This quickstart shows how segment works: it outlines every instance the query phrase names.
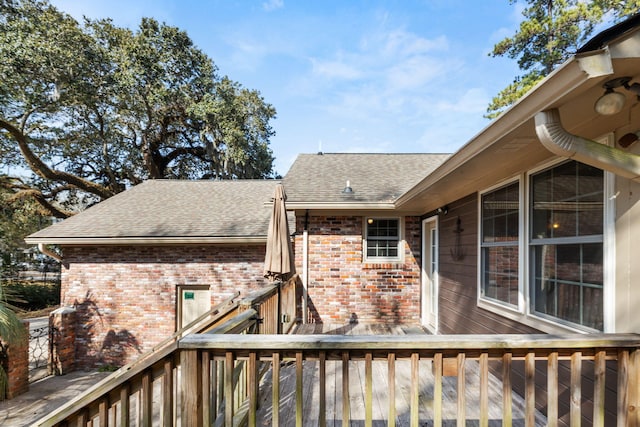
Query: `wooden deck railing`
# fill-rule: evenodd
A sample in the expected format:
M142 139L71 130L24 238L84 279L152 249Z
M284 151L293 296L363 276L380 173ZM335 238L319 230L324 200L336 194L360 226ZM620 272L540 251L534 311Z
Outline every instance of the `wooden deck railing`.
M207 336L222 334L234 334L278 333L289 329L281 325L282 313L291 313L295 320L295 298L290 298L290 293L295 291L295 279L286 283L276 283L237 302L237 293L161 343L139 359L115 372L79 396L37 422L36 426L76 425L81 426L154 426L158 425L169 426L180 424L184 408L192 397L189 390L184 391L181 371L189 368L189 360L178 349L178 340L188 333L202 333ZM232 374L236 386L233 391L234 398L226 399L225 389L208 394L219 406L224 407L229 399L234 404L229 407L236 413L240 410L247 395L246 387L247 375L240 362ZM212 372L199 380L205 385L209 384L210 378L216 379L216 372ZM281 295L286 295L284 304Z
M473 418L476 425L487 426L496 418L493 403L498 394L502 425L513 425L512 389L521 381L524 400L523 425L535 426L542 410L545 425L578 425L584 417L594 426L640 426L640 334L559 336L541 335L486 336L472 335L439 336L419 335L390 336L253 334L278 330L284 313L296 313L273 302L279 291L270 288L238 303L228 304L216 313L212 327L200 324L187 335L182 331L138 361L120 370L35 424L39 426L73 425L78 426L216 426L259 425L271 419L272 425L333 425L338 418L326 419L329 404L339 407L339 422L345 427L355 422L369 427L382 421L392 427L402 417L410 426L449 424L450 416L445 414L445 399L455 395L454 417L458 426L466 426L466 419ZM355 365L363 378L363 417L351 420L355 403L351 370ZM396 392L409 391L408 406L399 414ZM374 420L373 406L384 399L385 413ZM499 376L501 387L497 391L489 386L491 376ZM472 387L464 378L470 374L470 367L479 379ZM450 364L457 372L453 382L447 377ZM285 417L283 404L291 406L293 415ZM545 407L535 404L543 392L546 399ZM409 375L400 374L400 366L410 366ZM387 389L383 395L374 385L383 383ZM293 373L292 381L282 375L285 370ZM427 389L423 388L426 377L432 382ZM455 394L445 389L445 385L455 387ZM477 408L470 409L472 393ZM374 367L385 366L374 376ZM307 388L312 381L314 392Z
M287 334L295 324L296 320L297 301L296 297L297 275L295 277L285 282L277 282L273 285L263 290L257 291L250 294L240 302L239 312L253 307L258 313L259 323L258 334Z
M181 426L219 425L232 426L238 425L234 409L237 405L216 406L211 390L222 392L228 401L238 380L232 375L239 363L247 367L246 387L249 398L247 405L249 427L262 423L257 401L270 401L272 406L269 412L273 425L280 425L281 397L280 370L284 361L295 363L295 389L285 391L295 394L295 425L326 425L327 391L327 363L341 363L341 386L342 426L351 426L349 366L355 363L364 363L364 420L364 427L372 426L373 361L384 360L388 368L389 397L386 424L394 427L397 415L395 406L396 364L407 360L411 365L410 383L397 386L410 389L410 426L424 425L425 417L419 383L426 373L419 370L420 361L429 360L432 366L433 388L431 418L434 427L443 425L443 366L452 360L457 369L457 398L456 417L458 426L466 425L467 395L464 365L476 362L479 375L479 399L477 425L489 426L489 376L492 368L501 376L503 387L500 393L503 425L512 425L512 378L522 375L524 379L524 426L536 426L536 394L540 387L540 363L545 366L547 404L544 413L548 427L559 425L562 402L558 398L565 385L571 395L567 403L570 425L577 426L585 415L583 406L593 408L588 417L594 426L605 426L605 397L608 387L617 400L613 416L618 426L640 426L640 335L554 336L544 335L483 336L473 335L439 336L416 335L396 336L276 335L262 336L257 340L251 336L204 335L186 336L179 344L183 380L189 393L183 400ZM305 371L310 366L319 372L317 394L313 403L317 408L318 420L309 420L310 409L304 407ZM266 369L271 373L270 400L264 396L266 385L260 385L260 373ZM583 387L586 365L593 373L591 391ZM569 384L563 384L559 380L563 367L568 368Z

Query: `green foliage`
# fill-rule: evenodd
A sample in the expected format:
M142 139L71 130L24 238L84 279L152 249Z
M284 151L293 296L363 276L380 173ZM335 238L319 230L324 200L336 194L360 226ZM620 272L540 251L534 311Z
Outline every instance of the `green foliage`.
M538 82L573 55L581 45L585 43L592 34L596 26L603 22L615 22L640 11L640 0L529 0L523 12L524 19L515 34L502 40L494 46L491 56L504 56L517 60L518 65L524 74L515 78L513 82L495 96L487 109L486 117L494 118L520 98ZM511 5L517 0L510 0Z
M43 309L49 307L55 306L60 304L60 283L54 283L34 282L18 281L13 281L5 285L5 291L7 294L17 296L12 302L12 305L18 310L31 311Z
M33 200L22 200L17 197L18 191L4 188L0 186L0 277L7 277L15 273L17 267L15 264L17 260L16 254L27 247L23 240L25 235L31 234L49 223L48 217L42 216L39 206ZM0 184L4 178L0 176Z
M540 81L545 77L537 71L533 71L521 77L516 77L513 82L504 89L495 97L494 97L487 110L488 112L485 117L493 119L502 113L505 108L513 104L521 98Z
M118 27L109 20L86 20L81 24L42 0L0 0L0 132L0 165L34 173L18 186L14 180L4 182L5 188L11 188L36 201L52 215L65 218L77 207L96 203L148 178L205 179L264 178L273 176L273 156L268 141L275 134L269 123L275 116L274 108L266 103L258 91L247 89L226 77L220 77L212 60L196 47L185 32L145 17L136 31Z

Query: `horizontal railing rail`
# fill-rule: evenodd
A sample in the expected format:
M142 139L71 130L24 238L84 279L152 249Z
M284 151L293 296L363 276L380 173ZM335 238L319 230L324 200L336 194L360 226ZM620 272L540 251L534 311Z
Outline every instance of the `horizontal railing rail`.
M258 401L265 402L267 387L258 380L266 365L271 372L271 407L269 411L274 426L279 424L281 393L295 394L296 427L311 423L326 426L327 390L327 362L341 363L342 426L350 425L350 393L349 365L364 363L365 388L364 399L365 411L364 426L372 426L373 361L385 360L388 367L388 384L395 384L395 367L401 360L411 364L410 384L401 385L410 388L410 425L422 425L420 382L425 373L419 371L420 361L428 360L432 367L433 385L432 422L435 427L443 424L443 378L446 366L453 364L457 379L457 425L465 425L467 405L466 398L465 366L475 362L479 371L479 408L477 422L481 427L489 424L489 396L488 377L494 370L502 379L502 419L506 426L512 424L512 377L524 377L524 425L534 426L539 413L536 408L536 392L539 388L539 363L545 365L547 405L544 409L545 425L558 426L562 414L567 413L572 425L578 425L584 414L584 407L593 407L588 417L594 426L605 426L605 398L608 383L617 400L614 417L618 426L640 426L640 334L615 334L559 336L543 335L368 336L308 335L266 335L257 340L252 336L191 335L179 341L179 349L183 362L183 381L191 383L185 387L202 392L193 393L183 409L182 426L210 425L211 419L210 390L221 390L229 400L235 385L231 373L239 362L247 366L248 426L256 426L259 420ZM317 395L318 420L305 419L310 413L303 408L305 368L320 371ZM281 390L280 371L282 362L295 363L295 391ZM396 414L394 387L390 387L387 417L387 425L394 425ZM560 392L565 386L559 379L563 369L567 369L569 400L561 410ZM583 389L583 367L589 363L593 371L592 390ZM236 425L235 405L225 405L224 424L228 426ZM223 366L227 375L214 377L205 374L216 371L215 367ZM608 371L616 373L613 381L605 376ZM202 378L208 378L206 387L201 383Z
M151 419L153 384L162 394L161 411L163 419L168 422L163 425L174 425L175 415L175 378L177 341L185 335L205 331L225 320L228 314L237 310L239 293L235 293L158 344L138 359L124 366L83 393L55 410L34 424L36 426L53 426L66 423L72 420L75 425L89 425L94 418L107 419L118 419L119 425L144 425L146 419ZM132 404L136 405L136 414L130 411Z
M286 309L288 313L295 313L295 281L274 283L238 301L238 292L159 344L139 359L121 368L82 394L41 419L34 425L39 426L74 425L83 426L95 425L142 426L157 425L170 426L179 424L184 417L184 406L191 398L192 389L184 389L190 383L181 381L183 368L189 362L178 350L178 340L187 334L201 333L208 336L227 334L283 333L282 308ZM213 399L212 414L227 406L236 414L244 410L246 415L247 387L246 365L241 361L232 371L231 376L233 384L230 390L212 391L209 395ZM214 379L217 375L225 376L223 368L209 373ZM281 292L287 295L286 302L282 302ZM200 380L208 384L209 376L205 376ZM225 391L234 397L230 400Z

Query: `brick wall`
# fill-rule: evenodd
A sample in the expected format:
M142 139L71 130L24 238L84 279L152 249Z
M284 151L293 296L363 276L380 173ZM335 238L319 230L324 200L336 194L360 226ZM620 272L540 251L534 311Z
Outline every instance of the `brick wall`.
M309 264L308 279L309 313L310 321L344 323L354 319L364 322L403 323L418 322L420 318L420 272L421 224L420 217L405 217L403 231L405 242L404 262L395 264L385 264L363 263L363 216L309 216L308 221L308 252ZM297 271L302 272L302 251L305 217L297 218L295 246Z
M6 350L6 359L2 360L7 377L8 382L6 392L6 398L12 399L19 395L28 391L29 385L29 322L24 320L23 324L25 331L20 340L9 345L2 343Z
M226 246L102 247L65 247L62 274L61 303L65 306L73 307L77 310L76 351L76 366L81 369L105 365L120 366L130 361L173 333L176 325L176 303L177 285L211 285L212 306L225 299L236 291L240 291L243 295L258 288L266 283L262 275L265 252L264 244L241 247Z
M55 375L63 375L73 371L75 368L75 352L76 340L77 318L75 309L68 307L61 307L51 312L49 319L50 333L49 337L50 343L49 364L49 373Z

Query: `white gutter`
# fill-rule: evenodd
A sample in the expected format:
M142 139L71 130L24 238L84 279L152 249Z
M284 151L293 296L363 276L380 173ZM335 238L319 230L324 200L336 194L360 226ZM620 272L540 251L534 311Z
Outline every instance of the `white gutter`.
M58 262L62 262L62 257L56 253L48 249L43 243L39 243L37 246L39 251L45 255L46 255L54 259Z
M303 202L287 201L287 210L304 210L308 209L315 210L362 210L366 209L371 210L392 210L396 208L394 202L355 202L351 203L347 202Z
M50 244L76 246L91 245L162 245L221 244L262 244L266 242L266 236L241 236L239 237L89 237L85 238L79 237L37 237L25 238L26 244L34 244L41 245Z
M541 143L550 151L559 156L569 158L608 171L635 181L640 182L640 156L581 137L572 134L565 130L562 126L558 109L553 109L539 112L535 117L536 132Z
M305 228L303 232L303 264L302 281L303 289L302 312L302 323L307 325L308 321L308 286L309 280L308 275L309 271L308 248L308 230Z

